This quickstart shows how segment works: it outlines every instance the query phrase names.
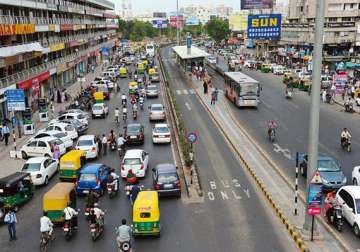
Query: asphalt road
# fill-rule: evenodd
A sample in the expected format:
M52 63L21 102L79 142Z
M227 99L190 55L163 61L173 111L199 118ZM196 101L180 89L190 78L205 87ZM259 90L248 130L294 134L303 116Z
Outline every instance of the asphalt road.
M203 203L193 204L195 215L190 216L194 221L191 227L191 234L196 241L196 250L192 249L191 251L244 251L295 251L296 247L285 229L274 214L270 207L249 178L247 173L239 163L236 157L225 141L219 130L198 100L193 91L186 81L178 65L174 63L170 57L169 47L162 50L165 66L169 72L171 84L170 88L174 92L188 131L196 131L199 136L198 142L194 144L195 158L197 164L204 193Z
M296 152L303 153L307 153L310 103L310 97L306 92L295 90L293 98L290 100L285 98L284 91L284 86L282 82L282 76L276 76L271 73L262 73L258 71L243 69L244 73L259 81L263 87L260 97L260 104L258 109L240 109L234 106L230 106L233 110L239 122L244 126L247 131L266 151L275 161L287 176L295 181L295 163L294 159ZM357 114L353 114L345 113L339 105L320 104L320 110L319 153L323 153L336 159L341 166L343 171L347 178L348 184L352 184L351 175L354 166L359 165L360 138L359 117ZM347 127L350 131L352 136L352 150L349 154L340 148L340 133L343 127ZM341 236L354 248L360 248L360 240L354 236L349 225L345 225ZM278 125L276 140L274 144L269 142L267 138L266 125L269 120L275 120ZM224 78L208 67L209 72L213 79L213 84L222 90L224 86ZM305 191L305 184L306 180L300 176L299 185L301 190ZM218 66L226 70L226 65L221 56Z

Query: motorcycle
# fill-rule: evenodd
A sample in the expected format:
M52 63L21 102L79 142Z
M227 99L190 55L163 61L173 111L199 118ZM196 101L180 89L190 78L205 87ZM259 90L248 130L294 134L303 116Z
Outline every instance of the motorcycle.
M104 225L99 225L95 223L90 223L90 231L93 242L94 241L103 233L104 229ZM102 218L104 218L103 216ZM104 221L103 219L102 221Z
M128 241L123 241L125 242L121 242L119 248L118 246L118 251L121 252L134 252L134 250L133 250L130 242Z
M89 220L90 218L90 214L93 209L92 207L86 207L84 213L84 214L86 218L86 220Z
M326 102L330 104L334 104L334 101L331 94L327 93L326 96Z
M49 246L50 241L54 240L54 234L53 232L51 236L48 232L43 232L42 234L41 232L40 245L40 251L47 251L47 247Z
M133 120L136 120L137 118L137 111L133 111Z
M118 146L118 151L119 157L122 157L124 155L125 151L125 145L121 146Z
M340 232L342 231L343 223L343 219L342 206L338 204L337 204L333 206L329 209L327 213L328 221Z
M345 110L345 112L352 113L354 112L353 105L352 103L347 102L344 104Z
M68 240L75 234L77 229L73 226L72 221L65 221L64 224L63 229L66 241L67 240ZM75 217L73 218L78 218L76 217Z
M349 153L351 150L351 140L349 139L345 139L347 140L341 140L341 145L342 149L347 150Z
M110 144L110 148L112 151L116 150L117 146L116 145L116 141L112 141Z
M275 129L270 129L268 134L269 136L269 140L272 142L276 141L275 140Z
M117 188L115 191L115 185L112 183L107 183L107 191L110 199L111 198L112 198L118 194L119 188L119 180L117 179L116 178Z
M122 104L123 108L125 105L126 107L127 101L126 99L122 99Z
M142 100L139 101L140 109L143 110L144 108L144 101Z
M127 113L123 113L123 121L126 122L127 118Z
M291 99L293 95L293 94L292 90L288 89L287 91L286 89L285 96L287 99Z

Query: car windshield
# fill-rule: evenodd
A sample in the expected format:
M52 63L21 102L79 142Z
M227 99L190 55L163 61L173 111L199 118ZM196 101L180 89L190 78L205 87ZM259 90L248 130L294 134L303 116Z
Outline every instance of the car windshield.
M23 166L22 170L27 172L38 171L40 170L41 164L42 163L27 163Z
M80 179L78 180L83 181L96 181L96 175L93 173L83 173L80 175Z
M108 88L105 86L98 86L98 92L108 92Z
M49 141L49 144L54 145L52 144L61 145L63 142L62 141L58 139L54 139L54 140Z
M91 140L79 140L77 144L77 146L92 146L93 145L93 141Z
M103 108L103 106L101 105L94 105L93 108L93 110L102 110Z
M127 127L127 132L130 133L139 133L140 131L140 126L138 125L131 125Z
M157 87L155 86L148 86L147 89L150 90L157 90Z
M248 83L250 84L241 84L241 87L240 96L247 95L254 95L254 96L258 94L258 84L252 83Z
M335 162L332 160L318 160L318 170L321 171L339 171L340 169L336 162Z
M64 133L57 133L53 135L58 138L62 138L66 137L66 134Z
M168 127L155 127L154 130L155 133L168 133L169 131Z
M178 180L177 174L175 173L160 173L158 176L158 182L159 184L168 183L172 183Z
M124 160L124 164L127 165L140 165L141 163L139 158L127 158L125 159Z
M76 129L71 125L67 125L65 128L66 131L73 131Z
M153 111L162 111L163 110L162 106L152 106L151 109Z

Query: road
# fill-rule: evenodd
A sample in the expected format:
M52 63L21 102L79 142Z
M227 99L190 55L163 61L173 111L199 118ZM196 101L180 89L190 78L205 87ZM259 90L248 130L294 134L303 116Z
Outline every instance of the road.
M256 189L244 173L235 157L227 146L219 132L199 103L189 96L183 96L179 99L181 109L184 113L184 118L189 129L197 129L201 136L199 141L195 148L206 198L193 201L186 197L185 188L181 199L161 199L160 203L162 231L161 238L137 238L135 242L136 251L223 251L225 247L227 251L296 251L294 243L283 226L269 208L262 197L257 194ZM115 251L116 246L114 229L118 226L122 218L131 219L131 207L129 202L122 191L120 196L110 200L106 195L100 199L100 207L107 210L105 221L105 235L95 242L91 240L89 228L82 211L79 218L79 232L70 241L66 242L62 234L62 229L57 227L55 233L57 238L50 246L51 251L66 251L70 249L76 251ZM54 177L48 186L38 188L34 198L19 210L18 215L17 235L19 239L15 242L9 242L6 225L0 228L0 245L3 251L32 251L37 251L39 244L39 219L42 213L42 195L58 182L58 178ZM145 110L140 112L139 121L145 125L145 145L140 147L150 153L150 169L159 163L168 162L174 162L173 153L170 145L153 145L151 141L151 125L148 120L148 114ZM113 94L109 103L110 111L109 116L105 119L90 120L88 134L107 134L112 128L117 133L122 130L123 122L117 128L114 123L113 112L116 106L120 106L120 93ZM107 156L103 156L92 162L103 163L115 168L119 172L120 160L116 153L109 152ZM178 69L173 65L169 65L174 76L178 75L177 85L182 85ZM146 188L151 187L151 179L149 171L146 178L142 182ZM145 109L149 104L163 101L161 96L157 99L152 99L145 102ZM127 85L128 79L122 79L121 92L127 92ZM78 207L84 210L84 199L78 199ZM188 112L190 108L201 117ZM188 102L188 108L184 102Z
M250 134L275 161L278 165L289 178L293 180L295 176L295 166L294 157L296 152L303 153L307 152L309 122L310 96L305 92L296 90L292 100L285 99L284 90L284 86L282 83L282 76L276 76L270 73L267 74L256 71L244 69L244 73L259 81L262 85L261 102L258 109L239 109L234 106L230 106L239 121ZM355 126L359 124L359 115L346 113L341 106L320 103L320 122L319 153L324 153L331 156L337 160L341 166L347 178L348 184L352 184L351 177L351 173L354 166L359 165L358 154L360 150L360 128ZM350 131L352 136L352 152L348 153L344 151L340 148L340 133L343 127L347 127ZM268 141L266 133L266 125L269 120L274 120L278 123L277 137L276 142L273 144ZM344 229L342 235L353 248L360 248L360 241L354 237L350 225L344 225ZM208 68L210 74L213 78L213 84L218 88L223 89L224 85L223 77L213 70ZM226 64L221 56L218 66L226 70ZM301 190L305 189L305 179L301 177L299 181Z
M199 141L194 145L196 162L199 168L200 177L204 192L204 202L196 205L197 224L192 226L192 234L197 242L200 251L220 251L224 248L228 251L291 251L296 250L289 236L262 196L245 171L225 141L219 130L196 97L193 91L186 81L180 69L172 60L170 56L169 47L161 51L171 79L171 88L176 95L177 102L183 115L187 131L196 131L199 135Z

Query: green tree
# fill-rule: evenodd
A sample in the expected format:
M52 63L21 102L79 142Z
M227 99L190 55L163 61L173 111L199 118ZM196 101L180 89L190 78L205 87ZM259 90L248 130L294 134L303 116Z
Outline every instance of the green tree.
M214 19L209 20L205 26L205 29L208 35L212 38L217 42L219 42L222 40L227 38L227 37L230 33L228 20L223 20L218 18L214 18Z
M185 26L183 30L182 31L184 36L186 36L187 32L190 32L193 37L197 37L201 35L203 30L203 26L200 24L198 25Z

